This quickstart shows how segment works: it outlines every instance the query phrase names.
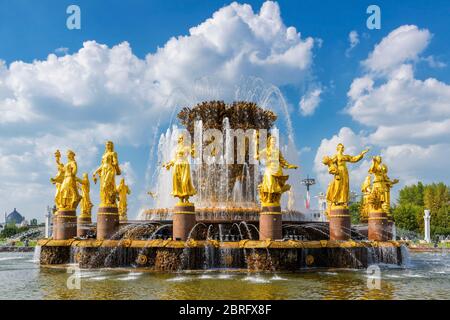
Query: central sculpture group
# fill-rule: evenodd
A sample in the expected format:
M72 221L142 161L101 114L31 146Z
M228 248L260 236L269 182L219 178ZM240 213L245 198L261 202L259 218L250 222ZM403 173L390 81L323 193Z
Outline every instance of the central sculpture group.
M69 239L75 237L86 237L92 228L91 212L93 205L90 199L90 185L88 174L84 173L82 179L77 177L77 164L74 151L67 151L67 164L61 163L61 153L57 150L55 155L58 173L51 181L56 187L55 201L56 211L54 215L54 239L59 240ZM287 182L289 176L284 173L282 169L297 169L297 166L288 162L281 152L275 135L268 135L266 147L261 150L256 149L254 156L257 163L263 162L265 166L262 182L257 186L261 208L259 219L259 240L277 240L283 238L281 200L282 194L290 190L291 186ZM107 141L100 165L93 173L94 184L100 179L100 203L97 214L96 237L100 240L111 238L119 229L119 221L127 219L127 196L131 193L123 178L116 187L116 176L121 175L117 152L114 151L114 143ZM327 166L332 179L328 186L326 197L330 240L349 240L351 236L351 221L349 211L350 182L347 163L356 163L363 159L368 149L355 156L345 154L344 144L338 143L336 155L323 157L323 164ZM361 220L368 222L368 240L385 241L392 238L392 218L390 214L390 190L399 180L391 180L387 174L388 170L380 156L374 156L368 174L362 186ZM174 158L162 166L166 169L172 171L172 196L179 199L173 210L173 240L187 240L196 223L195 205L188 200L197 193L191 176L190 157L196 157L196 146L186 143L184 135L179 134ZM76 210L81 201L81 213L77 220Z

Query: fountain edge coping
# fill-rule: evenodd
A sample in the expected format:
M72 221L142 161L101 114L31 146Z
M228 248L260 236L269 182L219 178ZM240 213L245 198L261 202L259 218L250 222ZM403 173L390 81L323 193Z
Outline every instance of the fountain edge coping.
M257 240L243 240L236 242L221 242L214 240L191 240L185 241L153 239L155 240L132 240L128 239L118 240L78 240L74 239L64 240L42 239L36 244L42 247L75 247L84 248L111 247L138 248L192 248L210 246L220 248L239 249L237 248L248 249L264 249L268 248L275 249L292 249L303 248L307 249L320 248L331 248L380 247L399 247L405 244L403 241L386 241L382 242L372 241L332 241L328 240L312 241L286 240L287 241Z

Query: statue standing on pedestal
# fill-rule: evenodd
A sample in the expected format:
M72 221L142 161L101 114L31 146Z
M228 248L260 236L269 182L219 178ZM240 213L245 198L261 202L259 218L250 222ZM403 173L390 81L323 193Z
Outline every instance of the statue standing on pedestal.
M100 176L100 207L117 207L117 194L115 180L116 175L120 175L121 173L117 154L114 150L114 145L112 141L108 141L105 147L105 151L102 157L101 164L94 173L93 176L94 183L98 182L97 181L97 177Z
M60 163L61 155L58 149L55 153L55 157L58 170L58 174L50 180L56 186L55 203L58 209L62 211L71 210L76 210L81 198L78 192L78 189L76 184L77 180L76 173L77 175L77 164L75 158L75 154L72 150L68 150L67 155L67 164Z
M168 170L172 167L174 167L173 172L173 182L172 195L180 199L180 203L185 204L189 204L189 197L193 196L197 193L192 183L189 160L189 156L195 156L195 146L186 146L184 142L184 137L181 133L178 138L178 143L174 159L173 159L162 166Z
M373 157L371 166L368 172L369 173L362 187L364 195L364 205L360 212L362 216L366 214L365 212L374 211L381 211L389 215L390 207L390 191L394 184L399 183L398 179L391 180L387 175L388 169L386 165L382 163L381 155ZM371 186L371 176L374 175L373 184Z
M131 192L130 188L125 183L125 182L124 178L122 178L118 187L117 188L117 192L119 200L118 208L119 210L119 216L120 220L127 220L127 196L132 193Z
M327 203L325 214L326 212L326 216L328 216L332 204L333 198L332 198L336 191L335 191L338 187L341 179L339 173L336 163L332 161L332 159L328 156L324 156L322 162L323 164L328 166L328 173L332 175L333 175L333 180L329 183L326 194L326 205Z
M288 163L283 156L277 145L275 137L271 136L268 139L268 146L264 149L256 153L256 160L265 160L265 169L262 183L258 186L260 198L263 205L280 205L280 202L282 193L289 191L291 187L287 182L289 176L284 174L282 169L297 169L298 166Z
M93 205L90 198L90 184L89 180L88 175L87 173L83 173L83 177L82 179L78 179L79 188L81 189L82 198L81 203L81 211L80 218L90 218Z
M327 194L327 198L331 203L332 206L338 206L347 207L349 200L349 175L348 170L346 164L347 162L354 163L360 161L369 150L367 149L363 151L357 156L352 156L344 154L345 149L343 144L339 143L337 147L337 153L328 160L326 164L330 169L331 167L330 161L336 168L336 173L331 173L335 176L333 184L333 187L328 190Z

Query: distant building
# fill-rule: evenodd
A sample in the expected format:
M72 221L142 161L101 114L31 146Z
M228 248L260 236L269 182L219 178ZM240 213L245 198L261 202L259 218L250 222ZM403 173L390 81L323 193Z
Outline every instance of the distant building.
M11 213L7 214L5 214L5 224L10 224L21 225L25 220L25 219L14 207L14 209Z

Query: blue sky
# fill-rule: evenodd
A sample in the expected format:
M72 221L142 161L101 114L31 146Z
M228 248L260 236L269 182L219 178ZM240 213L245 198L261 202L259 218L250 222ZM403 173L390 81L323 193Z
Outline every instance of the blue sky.
M79 149L79 163L82 171L92 171L99 160L102 151L101 138L109 136L116 137L120 161L129 165L133 192L130 211L136 211L146 203L141 196L146 184L143 180L151 148L152 132L159 119L162 130L167 127L170 111L158 105L170 88L182 86L189 92L189 68L175 65L174 78L168 79L142 73L139 68L171 73L170 50L156 54L172 37L189 36L189 29L200 25L232 2L207 0L153 1L17 1L0 1L0 57L4 62L5 74L0 73L0 111L8 116L0 124L0 161L2 165L0 210L10 212L15 206L28 217L42 217L46 206L51 203L52 187L47 181L54 172L51 152L55 147ZM442 173L442 157L450 156L449 133L444 129L450 116L449 92L450 76L449 5L446 1L402 1L356 1L277 1L280 13L279 19L285 29L293 25L300 34L293 43L306 43L311 37L312 47L303 48L298 57L311 60L301 66L290 60L273 66L266 60L257 65L242 61L243 75L248 76L262 76L265 82L278 85L286 98L295 129L296 145L302 152L300 156L301 171L293 176L296 180L308 174L316 177L321 184L312 189L314 193L326 188L326 174L319 169L318 160L322 154L330 152L337 141L348 143L352 153L369 145L374 152L383 154L391 167L391 174L405 182L442 180L449 184L449 173ZM49 54L55 53L59 57L76 55L87 41L96 41L90 52L98 58L101 67L109 49L126 41L130 46L117 53L126 55L131 52L135 59L129 64L135 79L168 82L164 93L145 93L147 89L128 88L121 92L119 75L108 88L108 72L98 80L94 70L85 83L77 84L78 79L83 77L72 64L68 68L57 66L35 67L35 62L50 60ZM247 42L263 51L277 50L276 37L262 39L249 33L239 24L234 35L217 34L217 41L230 41L213 59L233 59L237 49L232 46L244 46ZM310 116L301 115L298 102L314 89L320 89L320 101ZM67 30L66 25L66 9L71 3L81 7L81 30ZM369 30L366 26L366 9L371 3L381 7L381 30ZM178 46L188 46L187 52L199 55L192 61L200 63L208 57L209 46L192 44L192 36ZM353 100L347 96L352 85L359 78L373 83L369 93L358 92ZM354 167L355 190L366 171L367 162ZM426 122L434 133L412 139L408 132L421 131ZM58 86L58 77L72 77L75 88L68 89ZM368 61L374 50L384 39L389 48L399 48L392 52L379 46L380 55ZM265 1L240 1L250 5L256 17ZM357 44L350 50L349 34L352 30L358 34ZM209 64L193 70L203 76L209 76ZM233 86L239 74L235 71L223 86ZM403 91L396 91L394 86L400 76ZM11 69L14 61L23 61L25 65ZM395 62L383 64L393 55L400 56ZM147 54L158 58L145 64ZM214 80L221 82L224 75L214 74ZM406 37L390 34L399 29ZM289 41L284 41L281 46L289 46ZM104 93L115 90L111 97ZM95 45L107 45L100 50ZM271 73L280 77L272 80ZM187 79L172 80L178 76ZM352 131L341 131L345 127Z

